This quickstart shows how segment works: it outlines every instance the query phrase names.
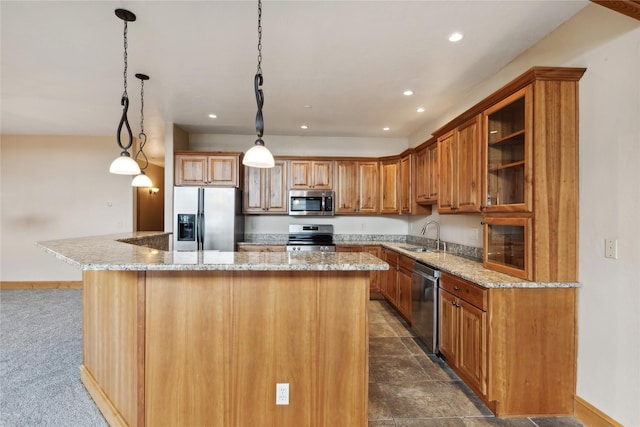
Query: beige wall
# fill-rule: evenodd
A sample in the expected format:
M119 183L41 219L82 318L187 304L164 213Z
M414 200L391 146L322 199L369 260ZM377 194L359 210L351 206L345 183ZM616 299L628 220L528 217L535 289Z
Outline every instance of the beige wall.
M582 286L579 292L578 365L577 395L625 426L640 426L640 322L640 222L638 218L640 210L640 22L591 3L564 25L511 63L497 74L467 94L467 104L461 104L410 137L410 145L415 146L425 140L430 133L529 68L536 65L586 67L587 71L580 82L580 159L580 254L579 273ZM616 260L604 258L604 242L606 238L618 239L620 257ZM450 220L440 216L446 227Z
M322 137L298 136L264 135L265 144L274 155L325 156L366 156L379 157L398 154L405 150L408 146L407 138ZM189 150L246 151L253 146L256 139L256 135L239 135L189 134Z
M113 137L45 136L17 136L3 135L0 142L1 214L1 259L0 281L36 281L81 280L81 272L43 252L35 245L36 241L132 231L133 221L133 191L131 185L131 177L110 174L108 170L110 163L120 152Z

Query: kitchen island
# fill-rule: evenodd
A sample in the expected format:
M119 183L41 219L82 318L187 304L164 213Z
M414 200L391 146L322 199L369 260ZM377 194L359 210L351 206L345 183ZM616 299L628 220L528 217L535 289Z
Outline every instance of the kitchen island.
M182 252L165 250L166 234L133 233L125 235L102 236L44 242L39 244L44 250L83 270L83 362L80 368L82 381L110 425L127 426L328 426L366 426L368 398L368 299L370 271L388 269L386 263L366 253L248 253L208 251ZM280 383L289 384L289 405L276 405L276 386Z

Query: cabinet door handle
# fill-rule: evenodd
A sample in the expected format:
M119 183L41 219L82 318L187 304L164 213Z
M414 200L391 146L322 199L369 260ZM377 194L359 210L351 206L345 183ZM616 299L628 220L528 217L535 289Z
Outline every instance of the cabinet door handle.
M456 285L455 287L454 285L454 290L458 291L461 290L461 287Z
M452 301L452 305L454 306L458 306L457 305L455 301Z

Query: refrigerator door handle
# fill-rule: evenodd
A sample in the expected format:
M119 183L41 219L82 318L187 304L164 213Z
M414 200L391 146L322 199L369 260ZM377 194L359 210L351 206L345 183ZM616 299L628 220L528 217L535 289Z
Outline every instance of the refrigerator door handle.
M205 235L204 230L204 199L205 197L204 188L198 188L198 237L197 250L204 250L204 239Z
M204 216L202 212L199 212L197 216L197 250L202 250L203 248L204 234Z

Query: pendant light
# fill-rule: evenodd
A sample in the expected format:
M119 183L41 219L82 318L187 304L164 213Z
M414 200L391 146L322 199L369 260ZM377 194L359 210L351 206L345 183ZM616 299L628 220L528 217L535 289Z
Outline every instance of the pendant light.
M111 163L109 171L114 174L135 175L140 174L140 169L136 161L132 159L127 150L132 147L133 141L133 137L127 116L129 101L127 93L127 23L135 21L137 17L131 12L124 9L115 9L116 16L124 21L124 91L121 100L121 104L123 107L123 111L120 122L118 126L116 136L118 145L122 150L119 157ZM128 137L128 143L124 146L121 140L122 125L126 126Z
M264 128L262 109L264 101L264 97L262 89L263 79L261 67L262 53L262 28L261 24L262 8L261 0L258 0L258 62L256 75L254 77L254 89L257 103L256 128L258 138L255 142L255 145L245 153L243 160L243 164L247 166L262 168L269 168L274 167L274 158L270 151L266 148L262 139Z
M146 175L144 171L149 165L148 159L143 150L144 146L146 143L147 137L144 131L144 81L149 80L149 76L144 74L135 74L136 78L140 79L141 83L141 124L140 122L141 131L138 136L139 142L139 150L135 157L136 164L139 156L142 155L145 163L144 167L140 168L140 174L135 176L131 185L135 187L153 187L151 179Z

